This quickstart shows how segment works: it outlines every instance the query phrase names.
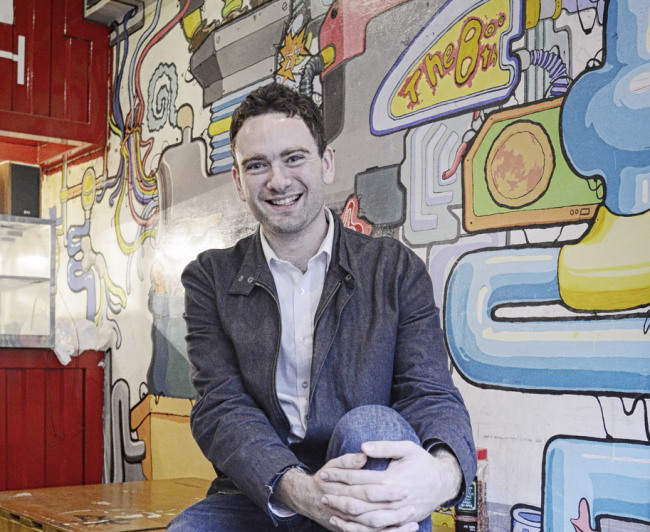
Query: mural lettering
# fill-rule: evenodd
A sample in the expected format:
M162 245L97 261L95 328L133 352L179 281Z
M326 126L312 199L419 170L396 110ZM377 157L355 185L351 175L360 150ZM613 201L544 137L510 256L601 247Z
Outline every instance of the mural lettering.
M433 105L438 89L444 91L443 79L448 76L452 76L455 83L455 89L446 88L447 91L454 91L456 95L461 95L463 86L471 87L479 71L487 72L489 68L497 65L498 53L499 29L506 23L506 15L501 13L497 19L492 19L486 24L474 17L467 19L463 25L456 43L450 42L441 52L432 48L422 60L413 73L408 76L397 96L406 99L408 110L415 110ZM391 108L395 116L405 114L396 98ZM422 78L430 85L430 94L426 94L418 85Z

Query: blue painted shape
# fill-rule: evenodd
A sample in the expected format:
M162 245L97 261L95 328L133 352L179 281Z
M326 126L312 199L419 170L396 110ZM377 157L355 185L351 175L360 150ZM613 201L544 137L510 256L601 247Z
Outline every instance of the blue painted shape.
M90 231L90 217L87 216L83 225L73 225L68 229L67 250L69 258L67 268L67 279L70 290L76 293L81 292L85 290L87 295L86 310L86 319L93 322L97 311L96 306L96 283L95 270L91 268L84 268L78 254L82 252L82 238L88 236Z
M549 443L545 455L543 497L543 531L548 532L576 532L570 520L578 518L580 501L585 498L589 506L591 528L597 531L596 521L598 517L614 517L620 520L650 522L650 445L646 443L618 442L582 439L556 438Z
M643 332L647 316L622 314L566 313L565 317L554 319L547 317L524 317L523 310L561 302L557 281L558 248L539 247L490 250L467 254L460 259L448 280L444 311L446 340L452 358L461 373L470 380L483 385L521 390L547 390L564 392L631 393L650 393L650 335ZM500 307L522 308L521 317L513 318L498 317Z
M650 2L646 0L619 0L608 3L606 26L606 61L600 68L585 72L571 87L562 108L561 121L562 137L567 158L578 173L588 177L603 176L606 183L605 205L613 212L620 215L640 214L650 209L650 198L647 192L650 187L650 51L647 44L650 16Z

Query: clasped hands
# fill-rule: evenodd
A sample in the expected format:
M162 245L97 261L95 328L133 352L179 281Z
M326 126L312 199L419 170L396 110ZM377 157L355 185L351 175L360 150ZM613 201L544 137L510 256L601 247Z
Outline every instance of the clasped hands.
M430 453L413 442L405 441L364 442L361 453L348 454L332 459L312 476L298 469L292 469L285 473L277 486L280 498L295 511L317 522L329 530L345 532L368 532L372 531L401 532L418 531L418 522L428 518L436 507L454 498L461 487L462 474L455 456L444 447ZM385 471L375 471L362 469L368 458L390 458L391 462Z

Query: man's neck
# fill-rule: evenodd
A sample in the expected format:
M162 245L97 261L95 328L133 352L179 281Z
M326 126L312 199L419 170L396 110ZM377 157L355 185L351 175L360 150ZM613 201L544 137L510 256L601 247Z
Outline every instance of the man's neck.
M328 216L324 208L318 218L313 222L308 231L304 232L299 235L293 234L282 234L270 233L264 230L264 235L268 243L277 257L292 264L304 273L307 269L308 262L318 251L327 234L329 223Z

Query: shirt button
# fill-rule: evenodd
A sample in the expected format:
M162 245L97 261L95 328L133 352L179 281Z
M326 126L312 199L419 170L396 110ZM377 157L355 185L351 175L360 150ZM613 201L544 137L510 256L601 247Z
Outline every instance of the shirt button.
M244 277L245 276L239 276L238 280L239 282L243 281Z
M309 385L308 386L308 382L304 381L302 384L302 388L305 389L307 389Z
M299 294L302 295L304 295L305 291L305 289L304 288L300 288L299 290Z
M250 283L248 284L253 283L254 279L254 277L249 277L247 280L247 282Z

